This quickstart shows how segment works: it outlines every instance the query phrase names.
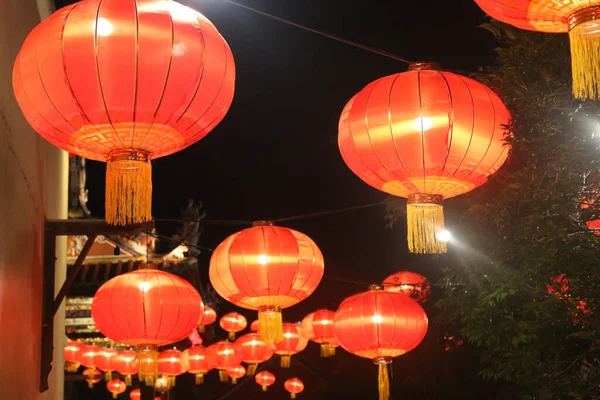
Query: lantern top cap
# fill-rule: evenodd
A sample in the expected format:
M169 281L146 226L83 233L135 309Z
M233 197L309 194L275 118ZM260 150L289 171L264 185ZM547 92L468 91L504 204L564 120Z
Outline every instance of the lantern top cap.
M438 63L434 62L415 62L408 65L408 71L433 70L441 70L441 66Z
M157 269L157 265L155 263L147 262L140 262L139 267L140 271L142 269Z
M272 221L262 220L257 221L253 222L253 227L268 226L272 226L274 225Z
M370 292L371 291L376 290L383 290L383 287L381 285L377 284L373 284L369 285L369 287Z

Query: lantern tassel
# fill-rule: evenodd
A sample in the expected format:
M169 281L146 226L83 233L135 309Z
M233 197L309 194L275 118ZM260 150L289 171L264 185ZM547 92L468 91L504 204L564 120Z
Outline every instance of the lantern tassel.
M257 369L257 364L250 364L247 366L246 375L247 376L253 376L255 373Z
M138 369L140 380L144 380L148 386L154 386L154 379L158 377L157 363L158 355L158 347L155 345L138 345Z
M291 393L290 396L291 399L296 399L296 394L295 393Z
M590 34L586 30L586 23L580 23L572 28L569 33L571 50L571 59L573 84L572 89L574 97L581 100L591 99L596 101L600 96L600 35L594 34Z
M220 382L228 382L228 375L226 370L219 370L219 374Z
M176 385L176 376L170 376L169 378L170 382L170 386L173 387L177 386Z
M196 385L200 385L204 383L204 375L202 374L196 374L195 377L195 383Z
M447 253L447 247L446 242L439 240L437 234L444 230L444 218L442 202L442 196L438 195L419 194L409 195L407 206L408 245L410 253L425 254L432 254Z
M94 386L93 381L89 381L88 383L88 387L89 389L93 389Z
M289 355L282 355L281 357L280 364L281 368L290 368L291 362L291 356Z
M108 382L108 381L112 380L112 371L106 371L105 374L105 381Z
M379 390L379 400L389 400L390 396L390 388L389 377L388 373L387 364L379 364L378 388Z
M125 151L113 152L110 156L106 169L105 220L111 225L123 225L146 222L151 220L152 184L151 164L148 153L137 151L129 150Z
M132 386L132 379L131 375L126 375L125 378L125 382L126 386Z
M329 357L329 345L326 343L322 343L320 346L320 356L321 358L325 358Z
M328 347L328 357L330 357L335 356L336 352L336 348L330 345Z
M268 387L264 385L262 387L263 392L267 392L268 391Z
M198 328L198 332L201 333L205 333L206 330L205 325L199 325Z
M235 339L235 332L229 332L228 335L228 339L232 341L236 340Z
M236 377L232 377L232 384L235 384L233 385L237 384L237 379Z
M283 338L282 315L279 307L273 306L260 307L258 314L259 326L259 332L261 340L268 343L273 342L277 343L281 342Z
M117 393L113 393L112 397L114 398L112 399L117 399L118 398L118 394Z

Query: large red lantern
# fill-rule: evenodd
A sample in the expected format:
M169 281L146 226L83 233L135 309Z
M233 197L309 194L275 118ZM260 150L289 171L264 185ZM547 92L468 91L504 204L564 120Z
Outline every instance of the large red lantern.
M256 222L252 227L231 235L218 246L211 257L209 275L212 286L219 295L234 304L247 309L258 310L261 338L267 342L283 340L281 309L295 305L313 293L323 276L324 264L322 254L314 242L307 236L299 232L286 228L274 226L269 222Z
M290 368L291 362L291 356L296 354L305 349L308 343L308 339L302 336L300 326L300 324L284 323L283 326L283 339L281 342L275 343L275 353L281 356L280 366L283 368Z
M225 315L220 319L219 324L222 329L228 332L228 336L229 340L235 340L235 334L245 329L247 325L247 321L245 317L237 312L232 312Z
M295 399L297 394L301 393L304 389L304 385L302 381L300 379L296 378L292 378L285 381L284 384L285 389L290 393L290 397L291 399Z
M397 292L408 296L420 303L426 302L431 291L431 285L427 278L419 274L409 271L400 271L389 276L382 282L382 287L387 291Z
M268 361L273 356L273 348L268 344L260 339L260 335L257 333L251 333L242 336L236 340L236 344L240 350L240 354L244 363L248 364L247 373L250 377L255 374L258 364Z
M106 385L108 390L108 391L112 393L113 399L117 399L119 394L125 393L126 389L126 383L119 379L113 379L108 381Z
M69 372L76 372L80 366L80 360L79 356L81 349L85 346L81 342L70 340L68 340L64 348L65 370Z
M174 387L176 383L176 376L180 375L186 372L181 359L182 355L181 351L174 349L170 349L162 351L158 354L157 361L157 367L158 373L164 376L168 377L170 387Z
M256 373L255 379L256 383L260 385L262 388L262 390L266 392L268 389L268 387L275 383L276 378L273 374L267 371L262 371L257 374Z
M195 381L196 385L201 385L204 381L204 375L208 372L213 368L208 362L206 358L206 349L201 346L194 346L183 351L182 359L182 363L184 368L187 372L195 375Z
M111 279L99 288L94 298L91 311L92 317L98 330L114 341L138 348L138 365L140 375L146 379L148 385L153 385L157 372L157 363L158 347L179 341L187 337L196 327L203 306L201 297L191 284L178 276L158 270L150 265L148 267L117 276Z
M212 324L216 321L217 317L216 311L210 307L206 306L205 306L202 314L200 322L198 327L198 331L201 333L205 333L205 326L208 325Z
M238 346L233 343L225 341L220 341L209 346L206 350L205 356L208 364L219 370L220 382L227 382L228 380L227 370L240 364L241 362L241 352Z
M475 0L482 10L493 18L521 29L552 33L569 33L571 48L571 60L573 83L573 94L577 99L600 99L600 66L598 62L598 55L600 51L600 30L597 21L600 17L600 0L579 1L575 0L558 1L554 0L516 0L512 1L500 0Z
M442 200L468 192L485 183L488 176L497 171L507 158L509 147L504 145L505 131L504 125L509 123L510 115L503 103L493 91L477 81L452 73L440 71L438 66L428 63L418 63L409 65L409 71L381 78L369 84L351 99L345 107L340 118L338 142L342 157L350 169L364 181L375 188L395 196L408 198L407 206L408 246L412 253L443 253L447 251L448 234L444 228Z
M118 350L107 348L103 348L95 354L94 359L94 363L96 368L105 373L105 379L108 383L108 381L112 380L112 373L116 368L115 362L115 358L118 354Z
M35 28L27 37L14 65L13 86L18 103L31 126L49 142L66 151L90 159L107 162L106 197L106 220L111 224L121 225L151 220L151 200L152 190L150 161L186 148L206 135L223 119L231 104L234 92L235 70L233 57L227 44L210 21L196 11L170 0L85 0L58 10Z
M114 360L115 370L124 376L126 385L131 387L132 383L131 375L136 374L138 371L137 352L130 350L123 350L116 356Z
M246 374L246 370L244 366L242 365L238 365L227 369L227 374L231 379L232 384L237 384L237 380L245 376Z
M374 363L379 365L379 392L380 400L389 400L389 382L387 364L391 363L393 358L404 354L414 349L423 339L427 331L428 321L426 313L416 301L399 293L385 291L379 286L373 285L369 291L349 297L342 302L335 316L335 334L339 343L345 350L358 356L371 359Z

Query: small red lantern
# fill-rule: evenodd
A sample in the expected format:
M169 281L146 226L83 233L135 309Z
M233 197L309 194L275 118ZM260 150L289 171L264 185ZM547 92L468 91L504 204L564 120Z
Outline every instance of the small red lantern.
M314 316L314 312L309 314L301 321L300 327L302 336L306 338L307 339L312 340L316 337L315 336L312 324Z
M206 306L204 306L203 312L201 316L200 323L198 327L198 331L201 333L205 333L205 326L208 325L212 324L216 322L217 316L216 311L210 307Z
M312 315L312 322L311 327L313 336L310 340L321 345L321 349L320 356L324 358L329 357L331 354L328 344L335 340L334 327L335 312L325 309L315 311Z
M130 400L141 400L141 390L139 389L135 389L130 392ZM161 398L160 396L156 396L154 400L161 400Z
M181 358L182 353L178 350L174 349L169 349L171 350L166 350L159 353L157 359L157 365L158 373L164 376L168 377L170 387L174 387L176 382L176 376L180 375L186 372L186 370L183 366Z
M236 344L226 341L220 341L209 346L206 350L205 356L207 361L210 365L219 370L220 382L227 382L228 380L227 370L240 364L241 362L241 352Z
M108 381L106 385L109 392L111 392L113 396L113 399L117 399L119 394L120 394L124 393L126 389L126 385L125 382L124 382L119 379L113 379Z
M349 297L342 302L335 316L335 334L339 343L345 350L358 356L371 359L374 363L379 365L379 392L380 400L389 400L389 381L387 365L391 363L393 358L404 354L414 349L423 339L427 331L428 321L426 313L416 301L407 296L398 293L385 291L378 285L372 285L369 291Z
M247 325L247 321L245 317L237 312L232 312L225 315L220 319L219 324L221 328L229 333L228 336L229 340L235 340L235 334L245 329Z
M420 303L426 302L430 294L431 288L430 282L422 275L409 271L400 271L389 276L381 283L385 291L398 292L407 295Z
M301 393L304 389L304 385L302 381L300 379L296 378L292 378L285 381L284 386L286 390L290 393L290 397L291 399L295 399L297 394Z
M122 374L125 378L125 382L127 386L132 386L132 380L131 376L137 373L138 371L137 352L130 350L124 350L119 352L114 359L114 363L115 369L118 373Z
M237 380L240 378L244 377L246 373L246 369L241 365L237 365L237 366L227 369L227 375L232 378L232 384L237 384Z
M157 374L157 365L158 347L179 341L187 337L195 328L203 307L201 297L193 286L187 281L177 276L151 266L117 276L109 280L98 289L92 304L91 314L97 328L107 337L116 342L138 347L138 364L140 376L147 380L147 385L153 385Z
M308 340L301 335L300 325L291 323L283 323L283 339L281 342L275 343L275 353L281 356L280 366L283 368L289 368L291 364L291 356L298 353L306 348Z
M269 360L273 354L273 348L259 338L261 336L257 333L249 333L238 338L235 343L240 350L240 354L244 363L248 364L247 373L250 377L255 374L258 364Z
M500 99L491 89L472 79L452 73L440 71L439 66L430 63L410 64L408 72L386 76L371 83L359 92L347 103L340 117L338 143L342 157L350 169L367 184L392 195L407 198L408 247L411 253L446 253L448 234L444 227L442 200L466 193L485 183L489 176L500 168L508 156L509 147L505 145L505 125L509 124L510 114Z
M299 232L286 228L273 226L270 222L255 222L253 227L245 229L230 236L221 243L212 254L209 271L209 278L216 292L231 303L247 309L258 310L260 328L259 332L263 341L267 342L283 340L281 309L292 306L303 300L313 293L323 276L324 264L322 254L314 242L307 236Z
M251 323L250 327L250 331L253 332L259 332L260 326L259 322L258 320L255 320Z
M81 349L84 347L83 343L76 341L68 340L64 350L65 370L69 372L77 372L80 365L80 357L79 357Z
M185 350L182 356L182 363L185 369L188 373L195 374L195 384L198 385L202 384L204 381L204 374L208 373L213 368L208 362L206 358L206 349L203 347L198 345Z
M93 368L86 368L81 375L86 376L86 382L88 382L88 386L91 390L93 388L94 384L100 382L101 379L98 377L102 374L99 371Z
M267 371L262 371L257 374L256 373L255 379L256 383L260 385L262 388L262 390L266 392L268 389L268 387L274 384L276 380L275 376L271 373Z
M101 348L101 350L96 353L94 357L94 363L96 368L105 373L105 379L108 383L108 381L112 380L112 373L115 369L114 358L117 356L118 352L117 350L108 348Z
M81 364L85 367L89 369L95 369L95 358L96 354L100 352L102 349L101 347L93 345L84 345L79 353L79 359Z

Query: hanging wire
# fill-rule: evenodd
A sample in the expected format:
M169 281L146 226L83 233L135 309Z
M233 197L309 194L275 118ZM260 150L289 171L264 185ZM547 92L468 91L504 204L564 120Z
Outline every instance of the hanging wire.
M367 51L408 64L413 63L409 60L385 51L380 50L355 42L341 38L337 36L314 29L299 24L267 13L239 3L229 0L220 0L220 1L237 6L261 15L278 21L328 38Z
M358 281L343 277L341 277L329 274L325 274L324 277L326 279L345 283L359 285L365 287L365 288L369 286L371 284L364 282Z
M192 219L185 219L163 218L155 218L154 221L157 222L175 222L179 223L184 222L193 222L202 224L207 225L234 225L238 226L243 225L252 225L254 221L238 220L208 220L200 219L196 220Z

